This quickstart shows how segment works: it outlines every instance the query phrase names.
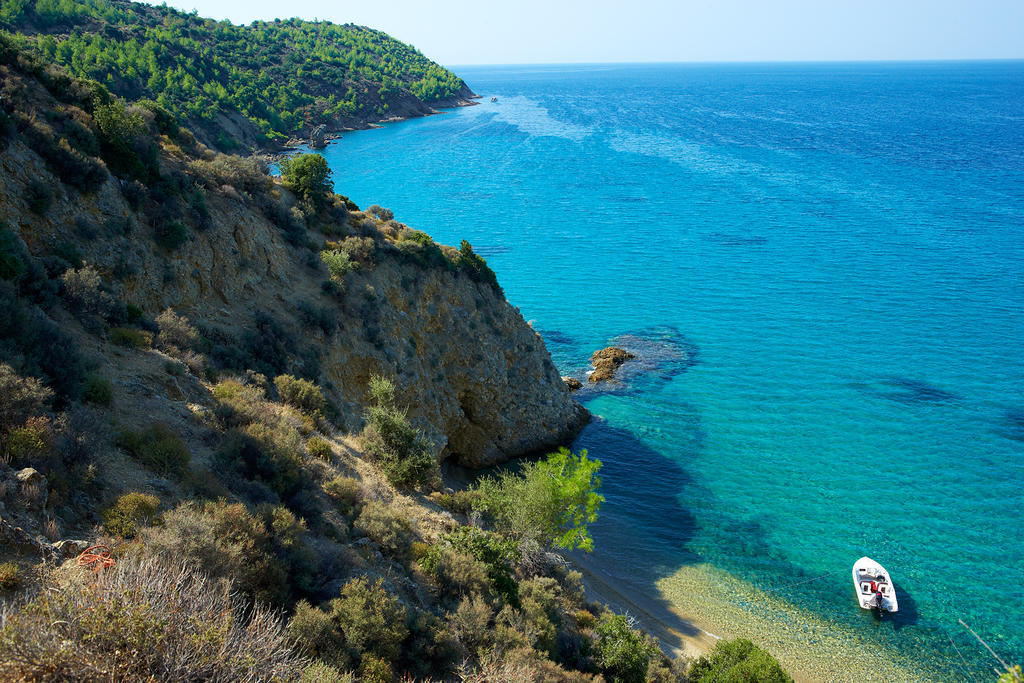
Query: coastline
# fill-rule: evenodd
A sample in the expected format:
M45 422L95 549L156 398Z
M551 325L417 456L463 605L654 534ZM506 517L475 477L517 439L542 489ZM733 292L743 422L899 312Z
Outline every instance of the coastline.
M395 115L373 120L361 121L349 126L344 126L327 131L323 135L324 147L331 142L341 139L345 133L379 128L386 124L443 114L445 109L454 109L473 106L477 106L482 96L475 93L466 97L455 98L427 104L430 110L424 113L420 113L404 115ZM311 145L311 140L309 136L303 138L291 137L276 149L260 148L253 150L253 154L275 162L296 149Z

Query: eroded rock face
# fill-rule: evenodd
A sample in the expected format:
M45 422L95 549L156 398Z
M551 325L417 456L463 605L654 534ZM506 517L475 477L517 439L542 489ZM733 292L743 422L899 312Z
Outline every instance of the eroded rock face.
M443 269L425 269L391 260L377 265L372 272L356 272L347 282L349 298L364 299L371 290L374 298L366 323L377 330L383 348L376 348L359 334L347 336L344 343L331 345L325 364L330 378L337 386L365 387L371 374L382 372L392 378L414 421L439 448L440 454L468 467L484 467L568 442L589 419L589 413L571 397L539 336L501 294L489 286ZM364 398L360 392L348 397L352 410L361 410Z
M635 358L635 355L619 347L608 347L593 353L590 360L595 369L588 377L588 382L594 383L612 380L616 372L626 361Z

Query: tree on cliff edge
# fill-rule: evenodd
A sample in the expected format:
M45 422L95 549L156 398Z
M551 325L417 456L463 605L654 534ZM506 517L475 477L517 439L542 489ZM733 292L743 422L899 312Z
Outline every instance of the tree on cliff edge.
M301 154L296 156L284 159L280 164L281 173L287 188L319 207L322 206L327 194L333 192L332 172L323 156L318 154Z

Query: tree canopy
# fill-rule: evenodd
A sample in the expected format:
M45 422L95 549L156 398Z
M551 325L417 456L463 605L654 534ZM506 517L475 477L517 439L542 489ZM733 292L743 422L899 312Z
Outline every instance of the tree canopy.
M604 498L596 492L602 482L596 475L601 466L601 461L589 459L585 449L576 454L564 447L540 461L526 464L519 475L509 472L483 479L480 484L481 507L495 518L496 526L505 532L524 539L532 539L546 547L592 550L593 540L586 525L596 520L598 510Z
M192 127L215 131L223 148L237 144L228 128L217 121L225 114L238 114L251 122L265 140L281 139L315 125L338 123L354 117L379 118L387 111L390 100L403 93L429 103L455 96L465 89L463 81L416 50L382 32L356 25L294 19L252 23L246 27L208 19L169 8L119 0L5 0L0 8L0 27L19 34L23 43L48 61L62 65L74 76L100 81L112 92L130 102L149 97Z

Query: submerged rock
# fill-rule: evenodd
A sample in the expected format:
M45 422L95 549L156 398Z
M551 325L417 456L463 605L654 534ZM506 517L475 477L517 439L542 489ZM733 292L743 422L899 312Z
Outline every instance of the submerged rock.
M596 370L588 376L588 381L592 383L607 381L613 378L617 370L628 360L635 358L635 355L621 348L612 346L595 352L591 357L590 361Z

